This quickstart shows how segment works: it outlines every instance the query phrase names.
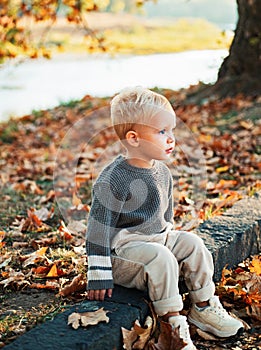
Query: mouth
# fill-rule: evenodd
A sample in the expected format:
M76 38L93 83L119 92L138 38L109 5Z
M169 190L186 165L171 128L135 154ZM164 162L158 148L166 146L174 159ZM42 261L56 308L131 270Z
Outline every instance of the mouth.
M171 154L173 150L173 147L170 148L165 151L167 154Z

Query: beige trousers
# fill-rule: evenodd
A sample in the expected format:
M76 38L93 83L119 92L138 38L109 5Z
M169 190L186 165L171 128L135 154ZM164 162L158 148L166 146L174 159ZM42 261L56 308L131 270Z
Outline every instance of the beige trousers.
M180 276L183 276L185 282L188 289L191 301L195 303L207 300L214 295L215 290L215 286L212 279L214 270L212 256L205 246L202 240L194 233L183 231L175 231L171 230L165 237L163 242L138 241L132 240L121 245L115 247L115 253L112 257L113 274L114 282L125 287L143 290L148 289L149 295L154 307L156 313L160 316L162 316L169 312L181 311L183 307L182 297L180 296L178 285Z

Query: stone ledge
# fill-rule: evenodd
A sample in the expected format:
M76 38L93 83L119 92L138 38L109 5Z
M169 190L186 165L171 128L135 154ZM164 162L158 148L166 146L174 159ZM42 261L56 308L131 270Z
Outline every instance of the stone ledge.
M261 193L256 193L255 196L243 199L237 202L232 208L228 210L221 216L216 216L200 225L195 231L204 241L206 245L211 252L214 260L215 270L214 280L219 281L225 264L230 268L234 266L243 260L252 255L260 253L261 249Z
M135 320L138 319L143 322L148 314L148 304L143 300L147 296L138 290L116 286L114 290L113 297L102 302L90 301L85 301L75 305L62 313L56 316L52 321L48 321L34 328L18 338L10 344L5 346L4 349L13 350L106 350L122 349L122 344L121 327L130 328ZM107 315L110 319L109 323L102 322L94 326L84 327L80 327L75 331L71 326L66 324L69 315L74 312L80 312L95 311L102 307L110 312Z
M130 329L134 321L138 318L142 323L148 312L148 306L144 299L147 296L136 290L116 286L114 292L112 299L106 299L105 303L87 301L77 304L61 314L57 315L54 319L36 327L27 333L19 337L12 343L3 348L7 350L103 350L111 350L122 349L121 326ZM219 281L224 265L232 267L251 255L259 253L261 249L261 195L256 193L256 196L239 201L232 208L228 210L221 216L215 217L203 223L195 232L202 237L213 256L215 268L215 280ZM111 318L109 324L101 323L95 326L75 330L67 325L67 321L68 315L74 312L94 311L101 307L111 312L107 315Z

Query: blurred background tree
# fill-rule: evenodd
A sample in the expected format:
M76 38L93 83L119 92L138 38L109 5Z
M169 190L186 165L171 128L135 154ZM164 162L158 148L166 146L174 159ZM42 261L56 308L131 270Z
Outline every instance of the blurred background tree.
M229 55L223 62L218 75L218 80L215 86L215 89L224 95L228 95L242 92L242 93L254 95L260 95L261 91L261 0L237 0L238 10L239 15L234 38L229 51Z
M91 39L89 46L90 49L97 49L105 51L104 38L101 33L93 29L89 26L85 14L96 11L109 11L113 12L124 11L133 12L148 0L31 0L0 0L0 62L7 58L12 58L20 54L35 58L41 56L50 57L50 53L48 49L44 44L44 37L50 28L56 21L59 16L63 16L70 22L78 25L84 30L84 34ZM232 95L242 92L249 95L259 95L261 91L261 58L261 0L236 0L238 9L238 20L234 38L230 48L229 55L224 61L219 71L218 79L216 83L212 88L211 92L220 95ZM41 35L42 39L35 43L33 30L29 30L25 24L26 20L38 22L48 21L48 25ZM210 94L209 88L207 93Z

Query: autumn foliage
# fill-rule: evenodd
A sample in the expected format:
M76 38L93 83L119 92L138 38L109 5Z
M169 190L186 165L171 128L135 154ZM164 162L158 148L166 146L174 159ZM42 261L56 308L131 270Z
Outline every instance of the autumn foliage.
M36 58L39 56L50 57L50 53L48 49L44 44L44 36L49 31L50 27L57 19L61 12L68 22L77 24L84 29L86 35L92 39L92 44L103 49L102 38L98 38L93 30L90 29L85 19L84 14L93 11L99 10L97 1L89 0L50 0L32 1L0 0L0 61L7 57L12 58L19 54L24 54L32 58ZM41 38L36 41L33 35L33 28L29 29L25 24L29 21L37 23L42 22L47 22L46 28Z
M86 50L91 51L106 51L107 47L104 44L104 38L102 33L90 27L88 21L88 13L93 12L111 10L115 11L124 9L129 10L136 6L141 6L145 0L124 1L120 0L115 1L91 0L0 0L0 63L7 58L13 58L20 55L32 58L43 57L50 58L50 43L46 44L45 40L48 33L58 18L64 18L68 24L77 25L80 30L85 41Z

